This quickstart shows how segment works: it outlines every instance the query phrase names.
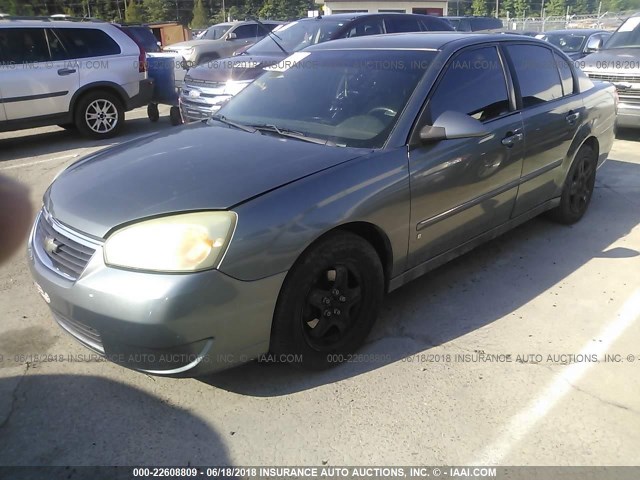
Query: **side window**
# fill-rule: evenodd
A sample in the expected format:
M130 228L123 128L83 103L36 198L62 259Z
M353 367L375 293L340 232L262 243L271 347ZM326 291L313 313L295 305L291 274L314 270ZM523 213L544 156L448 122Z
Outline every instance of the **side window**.
M382 34L385 33L384 31L382 19L378 17L374 18L366 18L366 19L357 21L348 32L346 35L347 38L353 37L357 37L361 36Z
M462 19L457 30L459 31L468 32L473 31L471 22L467 19Z
M5 28L0 30L0 48L3 53L3 61L10 64L43 62L50 61L50 56L45 35L45 30L41 28Z
M71 58L84 58L114 55L120 54L121 50L118 44L106 33L100 30L95 29L81 28L61 28L55 30L56 35L62 40Z
M574 89L573 76L570 65L566 60L556 53L554 51L554 57L560 76L564 95L570 95L574 93Z
M385 23L387 28L387 33L413 32L417 32L421 31L421 27L419 22L417 18L408 17L404 16L390 16L385 19Z
M64 47L60 40L51 29L47 29L46 32L47 39L51 56L51 60L56 61L65 60L71 58L69 54Z
M447 66L429 103L430 114L432 122L445 111L451 110L463 113L484 122L496 118L509 112L509 101L503 68L495 47L485 47L464 51L455 57Z
M519 85L523 106L525 108L536 105L559 98L563 96L562 86L558 70L551 50L537 45L508 45L506 48L514 65L516 78Z
M233 30L233 33L235 33L237 39L251 39L256 37L256 29L257 25L253 24L249 24L247 25L242 25Z

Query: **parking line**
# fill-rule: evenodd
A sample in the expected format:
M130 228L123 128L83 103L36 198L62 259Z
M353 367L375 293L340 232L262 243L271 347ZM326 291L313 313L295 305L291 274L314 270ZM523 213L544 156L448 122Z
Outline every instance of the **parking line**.
M471 465L498 465L502 463L513 447L525 437L532 429L572 388L596 363L586 362L572 364L566 367L557 374L554 381L535 399L523 410L512 418L508 423L500 436L486 448L480 454ZM612 345L640 316L640 288L627 300L618 312L615 318L608 323L595 338L602 340L597 342L591 341L582 348L580 355L597 355L599 360Z
M53 158L49 159L45 159L31 162L14 165L2 167L0 167L0 170L8 170L13 169L30 166L53 161L60 160L77 157L80 155L78 154L71 155L67 155Z

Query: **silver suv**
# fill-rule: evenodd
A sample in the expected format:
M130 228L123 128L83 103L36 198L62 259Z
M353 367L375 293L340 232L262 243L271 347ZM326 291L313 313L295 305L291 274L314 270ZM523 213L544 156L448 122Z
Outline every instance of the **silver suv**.
M210 27L196 39L169 45L164 51L179 53L184 59L188 68L217 59L229 57L238 51L244 49L262 39L270 31L285 22L265 21L259 24L254 21L242 21L217 24Z
M153 94L153 84L146 74L146 54L143 48L119 27L105 22L93 21L81 22L69 20L32 19L4 16L0 18L0 132L57 124L66 129L76 129L84 135L93 138L108 138L117 134L124 123L125 111L148 104Z

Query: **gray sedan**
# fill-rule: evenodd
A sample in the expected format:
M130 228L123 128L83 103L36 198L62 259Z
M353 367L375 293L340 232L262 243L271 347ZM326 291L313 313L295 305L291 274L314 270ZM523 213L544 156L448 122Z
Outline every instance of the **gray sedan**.
M314 369L342 362L363 343L374 322L385 293L544 211L562 223L576 222L585 214L593 191L596 169L612 147L615 110L613 86L591 83L551 44L521 36L444 33L378 36L328 42L297 53L270 68L209 120L116 146L80 160L59 175L47 191L29 242L30 266L39 291L59 325L85 345L119 364L152 374L180 376L200 375L264 356Z

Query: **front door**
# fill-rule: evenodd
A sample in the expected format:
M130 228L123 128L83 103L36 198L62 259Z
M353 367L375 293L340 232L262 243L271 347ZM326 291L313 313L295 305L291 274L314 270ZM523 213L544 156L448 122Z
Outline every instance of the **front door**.
M411 217L410 250L410 268L445 252L509 220L515 202L522 165L524 148L521 114L514 111L513 99L509 97L503 60L494 45L465 49L450 61L429 100L417 128L430 124L444 112L451 110L466 114L482 122L489 134L485 137L447 140L410 149Z

